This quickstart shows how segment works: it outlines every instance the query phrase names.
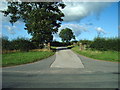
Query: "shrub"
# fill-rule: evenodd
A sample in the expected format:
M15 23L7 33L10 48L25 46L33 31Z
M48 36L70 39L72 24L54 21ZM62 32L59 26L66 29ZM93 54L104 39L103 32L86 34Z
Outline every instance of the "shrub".
M83 44L81 45L86 45L87 50L89 47L90 49L90 45L91 45L93 41L87 40L81 40L78 42L78 46L81 42Z
M93 50L94 49L104 51L110 50L119 51L120 49L118 46L120 39L116 38L103 38L97 37L99 38L95 38L93 42L90 46Z
M2 39L2 50L9 50L10 48L10 40L9 42L8 38L4 37Z
M30 49L34 49L35 47L33 43L26 39L22 38L18 38L15 40L10 41L6 38L3 37L2 40L2 50L16 50L25 51L29 51Z
M23 38L19 38L17 39L12 41L12 47L13 45L15 50L25 51L29 51L29 50L34 48L34 45L28 40Z

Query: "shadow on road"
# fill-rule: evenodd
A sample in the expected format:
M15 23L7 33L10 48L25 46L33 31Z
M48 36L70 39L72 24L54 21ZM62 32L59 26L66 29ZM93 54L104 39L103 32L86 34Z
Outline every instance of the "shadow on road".
M67 50L72 48L74 47L57 47L56 51L57 50Z

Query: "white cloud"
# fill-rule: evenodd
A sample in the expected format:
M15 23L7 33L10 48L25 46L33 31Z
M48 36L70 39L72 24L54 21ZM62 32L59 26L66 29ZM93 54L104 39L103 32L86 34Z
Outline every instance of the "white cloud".
M2 0L1 2L0 0L0 11L7 10L7 4L6 0ZM5 23L9 22L10 18L9 16L5 17L3 13L0 12L0 20L4 23Z
M76 24L63 24L65 25L61 25L60 29L59 27L58 35L62 29L69 28L73 31L76 37L80 35L82 33L80 32L87 31L88 28L82 25Z
M10 19L10 17L9 16L5 17L1 12L0 14L0 19L2 22L3 23L9 23Z
M11 26L5 25L4 27L7 29L8 33L13 34L15 34L15 31L14 31L16 28L16 26Z
M55 39L59 38L59 34L62 29L69 28L73 31L74 35L77 37L83 32L87 32L89 27L87 25L83 24L84 25L74 24L63 24L65 25L61 25L61 27L59 29L57 34L54 34L54 39Z
M99 17L100 13L104 8L110 4L111 3L105 2L66 2L62 1L66 4L66 7L63 9L61 9L65 15L64 20L64 21L68 22L69 21L78 21L92 14L96 14L97 17ZM6 4L5 0L2 1L5 1L1 3L0 5L0 7L1 5L0 10L6 10L7 8L7 2ZM8 17L5 17L1 14L0 13L0 18L2 18L3 22L7 21L7 23L10 19L9 15Z
M99 33L107 34L106 33L104 29L100 27L96 27L95 30Z
M66 5L67 6L63 9L62 10L65 15L64 20L64 21L68 22L73 21L78 21L92 14L95 14L97 17L98 18L101 12L104 8L110 4L111 3L105 2L64 2Z
M6 0L1 0L0 3L0 10L6 10L7 8L7 4Z
M6 18L3 13L0 12L0 20L4 23L8 23L10 21L10 17L9 14ZM1 2L0 0L0 11L3 10L7 10L7 4L6 0L2 0ZM24 22L21 20L17 21L16 24L19 24ZM16 0L18 1L20 0Z
M59 34L62 29L69 28L71 29L76 37L76 40L79 36L80 35L85 32L91 33L90 29L91 30L93 30L97 31L98 35L102 35L109 34L109 33L105 31L102 27L95 27L90 25L94 25L90 23L91 24L87 23L89 24L85 24L81 23L83 24L78 25L80 24L67 24L61 25L61 26L58 31L58 33L53 35L54 37L54 39L60 39Z

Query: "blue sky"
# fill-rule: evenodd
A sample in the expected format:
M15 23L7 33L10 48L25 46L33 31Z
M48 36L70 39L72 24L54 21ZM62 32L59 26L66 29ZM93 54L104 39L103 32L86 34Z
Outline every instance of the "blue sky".
M118 3L116 2L109 3L93 2L82 3L78 2L72 3L74 2L67 3L66 1L66 8L63 10L62 11L65 15L64 21L59 29L58 33L55 35L54 36L54 40L61 41L61 40L58 35L61 30L62 29L67 27L72 29L75 35L77 40L85 39L92 40L97 36L97 32L100 32L102 37L117 37L118 35ZM33 36L28 35L27 31L23 29L25 27L23 22L19 21L12 26L9 22L9 17L5 18L4 16L2 19L2 35L5 36L6 36L10 39L8 40L16 39L18 37L30 38Z
M117 4L119 3L112 3L112 4L104 9L100 14L99 19L96 19L96 16L94 15L89 16L81 21L81 23L84 23L89 22L93 24L92 26L97 27L95 28L100 27L104 30L105 34L103 32L103 35L101 36L106 37L117 37L118 35L118 8ZM91 32L85 32L85 33L80 35L79 38L84 39L82 38L86 39L90 39L89 40L95 39L93 38L97 36L97 33L95 29L93 28L92 27L89 31ZM91 19L90 21L88 20Z

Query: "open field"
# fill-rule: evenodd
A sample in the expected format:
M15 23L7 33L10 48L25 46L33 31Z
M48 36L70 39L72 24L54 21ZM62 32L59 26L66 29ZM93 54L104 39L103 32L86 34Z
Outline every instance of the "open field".
M120 58L119 60L118 55L119 53L116 51L101 51L93 50L95 51L91 50L84 50L80 51L80 48L77 46L71 49L76 52L77 52L77 53L85 56L88 57L95 59L103 60L116 62L120 62Z
M18 52L3 54L2 57L2 65L3 67L8 66L18 65L23 64L34 62L48 57L54 54L54 52L50 51L33 51L35 52L32 51L30 52Z

